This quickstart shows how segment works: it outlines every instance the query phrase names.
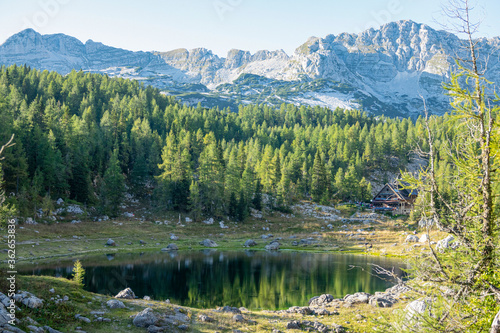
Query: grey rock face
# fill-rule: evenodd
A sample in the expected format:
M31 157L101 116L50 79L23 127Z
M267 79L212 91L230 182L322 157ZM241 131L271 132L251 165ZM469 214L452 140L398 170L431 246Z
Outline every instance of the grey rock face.
M455 35L410 21L399 21L386 24L377 29L370 29L358 34L343 33L338 35L329 35L324 38L311 38L289 55L282 51L259 51L254 54L241 50L231 50L224 59L203 48L174 50L166 52L134 52L108 46L90 40L84 43L72 37L61 34L41 35L30 28L10 37L0 48L0 64L27 64L33 68L54 70L64 75L75 69L141 80L160 88L181 86L187 84L203 87L203 91L211 89L220 93L234 87L252 93L252 88L257 83L269 87L270 83L277 84L298 82L302 79L327 83L318 90L316 83L307 89L291 90L279 96L278 101L299 102L314 105L320 102L322 106L335 107L335 103L357 108L362 106L357 101L365 99L376 103L363 103L366 110L377 114L388 113L399 115L408 115L421 110L422 104L419 96L426 96L429 108L438 114L448 110L448 98L444 96L441 84L455 68L454 56L465 58L462 53L461 40ZM500 76L499 38L479 38L476 45L488 59L479 59L480 70L486 68L485 78L498 83ZM268 97L273 97L277 91L272 91Z

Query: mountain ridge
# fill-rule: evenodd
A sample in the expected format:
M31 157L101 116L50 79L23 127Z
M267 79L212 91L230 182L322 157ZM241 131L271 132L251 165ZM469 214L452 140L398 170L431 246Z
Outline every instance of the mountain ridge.
M443 93L442 82L447 80L455 67L453 57L465 55L461 49L462 40L456 35L408 20L386 23L378 29L369 29L358 34L348 33L310 38L289 55L282 50L252 52L235 49L230 50L225 58L217 55L207 48L177 49L164 52L131 51L113 47L89 40L84 43L73 37L62 34L42 35L31 29L24 30L10 37L0 47L0 64L26 64L34 68L54 70L64 75L74 69L138 80L164 90L168 93L179 96L185 103L192 104L200 102L206 106L223 105L235 108L238 103L266 103L276 105L283 103L318 105L333 108L337 106L362 109L373 113L400 116L417 115L422 109L422 96L433 113L441 114L447 111L448 99ZM495 82L500 78L499 51L500 37L476 39L478 46L489 55L487 78ZM246 73L267 79L237 80Z

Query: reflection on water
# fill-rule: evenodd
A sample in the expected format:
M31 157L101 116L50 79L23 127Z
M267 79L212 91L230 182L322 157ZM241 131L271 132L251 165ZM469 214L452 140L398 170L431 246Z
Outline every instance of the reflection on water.
M170 299L174 303L186 306L205 308L226 305L256 309L281 309L296 305L305 306L310 298L327 292L335 297L342 297L347 294L362 291L372 293L383 290L391 286L392 282L382 280L375 275L370 263L376 264L390 269L394 267L397 274L402 275L399 261L383 258L338 254L279 252L272 253L259 251L221 252L213 250L194 252L180 252L144 254L121 254L83 258L82 263L86 271L85 280L85 288L90 291L105 294L114 295L126 287L131 287L137 296L142 297L147 295L156 300ZM61 262L54 266L36 267L22 272L26 274L46 275L67 277L71 275L72 262Z

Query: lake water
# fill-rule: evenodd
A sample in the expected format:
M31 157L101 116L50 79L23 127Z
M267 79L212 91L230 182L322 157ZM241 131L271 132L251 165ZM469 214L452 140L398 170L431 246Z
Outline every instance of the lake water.
M252 309L283 309L292 306L306 306L311 297L328 293L337 298L360 291L371 293L384 290L393 285L394 281L386 281L378 277L370 264L376 264L389 269L394 268L397 275L402 275L401 262L393 259L358 255L292 252L282 252L272 253L260 251L223 252L212 250L172 253L119 254L95 257L85 257L81 259L86 272L84 284L86 290L103 294L114 295L126 287L130 287L138 297L149 296L156 301L169 299L173 303L185 306L204 308L210 308L227 305ZM33 266L21 272L27 274L71 277L72 261L62 261L51 265Z

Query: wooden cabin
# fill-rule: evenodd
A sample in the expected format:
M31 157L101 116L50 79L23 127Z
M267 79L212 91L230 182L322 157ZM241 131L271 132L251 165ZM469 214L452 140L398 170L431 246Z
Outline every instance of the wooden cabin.
M414 202L418 195L417 190L404 188L396 179L393 183L387 184L377 193L371 201L374 211L389 211L395 214L408 214L412 211Z

